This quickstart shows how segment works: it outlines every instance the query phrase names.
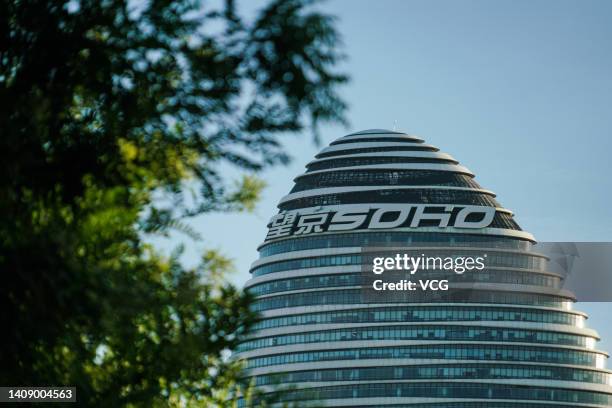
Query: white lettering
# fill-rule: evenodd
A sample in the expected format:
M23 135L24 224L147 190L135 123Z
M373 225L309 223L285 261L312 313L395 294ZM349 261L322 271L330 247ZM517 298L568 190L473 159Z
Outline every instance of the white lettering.
M452 210L453 210L453 206L444 206L444 210L448 213L425 213L427 207L423 205L416 207L416 211L410 226L414 228L419 226L422 220L439 220L438 227L447 227L449 223Z
M344 211L340 211L336 213L333 217L330 225L327 231L339 231L352 230L357 228L361 226L366 220L368 213L368 209L365 209L364 213L357 211L352 210Z
M405 223L410 213L411 206L399 205L394 205L393 207L389 206L390 207L380 208L373 214L371 221L370 219L369 228L374 229L389 229L398 227ZM391 214L396 213L398 214L395 220L389 221L381 221L381 220L385 214Z
M473 206L467 206L460 210L455 220L454 225L457 228L483 228L489 226L493 220L495 215L496 209L493 207ZM481 221L466 221L467 217L474 214L483 214Z

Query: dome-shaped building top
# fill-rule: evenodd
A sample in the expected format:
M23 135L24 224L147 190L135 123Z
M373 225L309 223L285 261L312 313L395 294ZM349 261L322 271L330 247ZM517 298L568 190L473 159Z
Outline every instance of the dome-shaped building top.
M279 201L279 212L271 218L265 242L259 247L260 257L251 267L251 277L246 288L256 296L255 309L262 314L253 336L240 345L239 356L246 359L248 372L262 392L277 393L282 402L316 401L316 406L464 408L599 407L612 406L611 372L604 368L607 353L596 349L597 333L585 327L586 315L572 309L573 295L562 289L562 277L546 270L546 257L533 251L534 237L520 228L511 212L498 202L494 193L478 185L473 173L448 154L412 135L374 128L341 137L322 150L296 178L290 193ZM363 289L364 249L386 243L413 249L434 248L442 253L460 253L477 249L488 254L487 270L455 277L458 284L470 289L454 295L427 299L420 297L365 299ZM279 384L291 389L279 392Z

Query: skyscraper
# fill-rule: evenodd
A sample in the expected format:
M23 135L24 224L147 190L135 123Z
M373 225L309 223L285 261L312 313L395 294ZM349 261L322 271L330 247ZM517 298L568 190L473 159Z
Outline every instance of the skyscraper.
M253 336L241 345L239 356L247 359L248 373L263 392L278 392L281 401L316 401L317 406L458 408L501 407L612 407L611 373L603 367L608 354L596 348L597 332L585 327L586 315L572 309L573 295L561 288L561 277L546 270L547 258L533 251L534 236L520 229L511 212L498 203L494 193L479 186L471 172L449 155L411 135L376 128L341 137L322 150L295 181L292 191L279 202L279 212L271 219L266 239L259 249L260 257L252 266L247 288L258 297L254 306L262 317ZM452 282L469 289L451 295L429 298L410 294L399 300L393 296L368 299L363 290L363 267L366 249L387 244L409 248L434 248L440 253L463 253L477 250L488 254L486 271L457 275ZM470 217L470 212L481 210L482 218Z

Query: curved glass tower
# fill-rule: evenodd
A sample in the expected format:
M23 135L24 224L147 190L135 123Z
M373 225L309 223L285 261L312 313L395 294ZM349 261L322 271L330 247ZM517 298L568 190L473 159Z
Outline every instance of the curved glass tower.
M600 407L612 406L611 373L603 367L608 354L596 348L597 333L585 327L585 314L572 310L573 295L561 289L562 278L546 269L546 258L533 251L534 238L517 225L512 214L474 180L474 175L449 155L415 137L403 133L374 129L343 136L324 148L296 179L292 191L279 202L279 212L271 220L266 240L259 248L260 258L252 266L248 289L257 296L255 307L262 317L253 336L240 345L239 356L247 360L248 373L262 392L276 393L281 402L307 402L318 406L463 408ZM487 270L454 276L451 283L468 289L434 299L413 296L366 299L362 287L365 248L389 244L410 248L435 248L441 253L463 253L475 249L488 254ZM480 209L484 215L473 217L468 212Z

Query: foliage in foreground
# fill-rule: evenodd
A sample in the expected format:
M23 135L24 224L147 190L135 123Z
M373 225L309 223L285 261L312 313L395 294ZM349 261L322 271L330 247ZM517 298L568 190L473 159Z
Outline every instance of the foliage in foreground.
M186 269L178 261L178 254L164 258L145 242L146 235L176 228L192 235L206 235L207 231L192 231L185 218L209 211L251 210L263 183L252 175L232 184L219 175L219 166L226 162L252 173L268 165L288 161L279 142L279 135L315 128L322 122L342 122L344 107L334 88L347 79L332 70L341 57L336 50L338 39L332 20L303 0L271 1L250 21L240 17L232 0L215 9L194 0L128 2L120 0L16 1L0 3L0 228L0 312L4 336L0 367L0 385L76 385L79 402L88 406L225 405L240 390L238 366L224 358L249 331L256 317L249 309L251 297L221 279L229 263L214 252L206 252L198 268Z

